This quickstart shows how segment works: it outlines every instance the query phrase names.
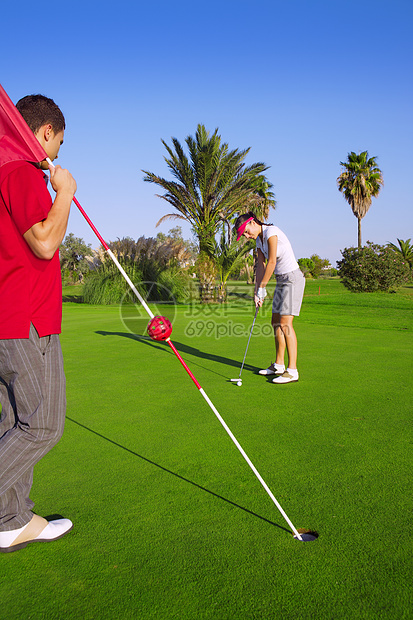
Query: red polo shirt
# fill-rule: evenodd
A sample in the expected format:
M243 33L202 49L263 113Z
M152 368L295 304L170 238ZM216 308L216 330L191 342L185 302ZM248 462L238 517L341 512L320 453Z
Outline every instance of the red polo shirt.
M38 259L24 239L22 235L35 224L47 218L52 205L52 200L45 182L46 174L28 161L9 162L0 168L0 339L29 338L30 323L33 323L40 337L61 332L62 296L60 264L58 250L51 260Z

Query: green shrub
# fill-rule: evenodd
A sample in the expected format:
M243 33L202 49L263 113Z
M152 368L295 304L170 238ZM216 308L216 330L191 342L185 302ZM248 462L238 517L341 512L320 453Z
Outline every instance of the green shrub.
M107 304L119 303L130 288L129 286L113 262L104 262L96 271L92 272L87 276L83 293L84 303L108 305ZM141 271L137 269L135 265L122 265L133 283L143 280Z
M338 273L344 286L350 290L356 292L388 291L402 285L409 280L410 271L408 263L399 255L388 247L367 242L366 246L360 249L352 247L344 249L341 253L343 257L341 261L337 261Z
M312 259L308 258L299 258L297 262L300 268L300 269L306 278L312 277L312 271L314 270L315 266L314 262Z
M319 279L327 279L334 278L338 276L338 270L335 268L331 267L331 268L323 270L323 271L319 277L321 278Z
M175 266L161 268L153 262L148 261L144 269L131 260L119 259L121 264L141 295L147 301L183 302L189 295L190 278L185 271ZM84 303L105 305L119 303L125 300L125 294L131 303L136 302L136 297L116 266L111 262L106 261L87 277L83 293Z
M192 282L187 272L178 267L173 267L163 270L158 278L158 282L167 290L169 290L176 302L181 303L187 300L189 296Z
M310 258L301 258L297 261L300 268L306 278L310 278L311 277L316 279L323 275L328 275L328 270L331 266L329 260L320 258L320 256L316 254L312 254Z

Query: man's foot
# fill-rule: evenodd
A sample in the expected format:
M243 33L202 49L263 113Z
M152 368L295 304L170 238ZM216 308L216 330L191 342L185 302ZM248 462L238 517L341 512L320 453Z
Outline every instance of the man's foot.
M24 548L29 544L35 542L47 542L59 539L71 530L73 525L70 520L65 518L49 521L35 514L30 522L21 528L9 531L0 532L0 552L6 553L15 551Z
M285 371L285 366L280 364L272 363L267 369L259 370L258 374L262 375L266 375L281 374Z
M299 377L298 372L292 373L287 370L283 373L283 374L277 377L272 380L273 383L281 384L293 382L297 382Z

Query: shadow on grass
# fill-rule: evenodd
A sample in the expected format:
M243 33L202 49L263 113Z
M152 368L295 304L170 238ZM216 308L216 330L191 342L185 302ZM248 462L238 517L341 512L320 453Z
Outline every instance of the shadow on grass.
M203 359L207 359L218 363L236 368L239 370L241 366L241 361L229 359L229 358L207 353L197 348L195 348L172 340L177 350L182 354L188 354ZM114 336L125 337L161 350L166 350L168 353L171 352L168 345L159 343L152 340L147 336L142 336L135 334L124 332L118 332L96 331L95 333L105 336ZM254 372L256 372L260 369L246 363L244 366L244 370ZM213 373L226 378L226 375L216 372L210 369L206 369Z
M241 300L250 303L255 299L252 295L247 292L228 291L227 294L227 299L230 301L236 300L237 301Z
M172 475L181 480L233 506L280 529L292 535L292 531L232 501L176 473L135 452L124 446L101 434L86 426L70 417L66 416L66 419L77 425L87 431L122 449L148 463L158 468L167 473Z
M76 303L83 304L83 296L81 295L63 295L62 298L62 302L71 303Z

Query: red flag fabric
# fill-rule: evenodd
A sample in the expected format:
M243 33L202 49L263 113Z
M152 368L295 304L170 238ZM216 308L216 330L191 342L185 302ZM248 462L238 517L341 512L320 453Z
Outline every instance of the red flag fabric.
M6 93L0 83L0 166L9 162L22 160L32 162L40 162L47 158L46 153L21 115Z
M17 109L8 96L4 89L0 83L0 167L9 162L22 160L32 162L40 162L46 159L48 155L38 141ZM73 200L106 250L109 250L108 246L84 210L74 196Z

